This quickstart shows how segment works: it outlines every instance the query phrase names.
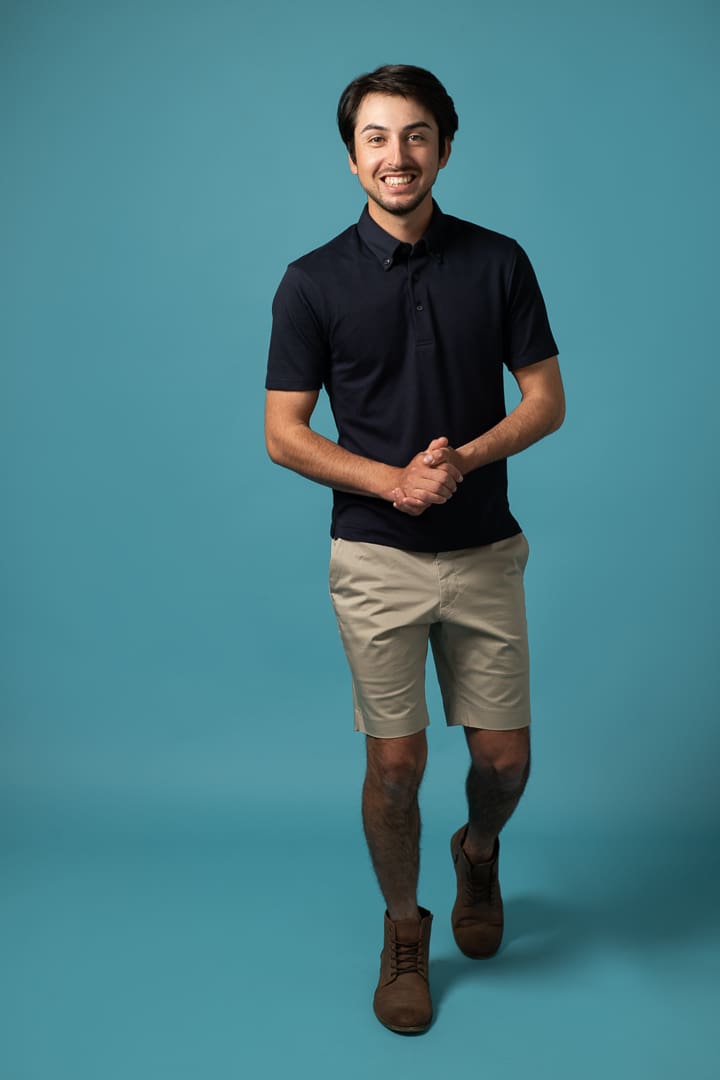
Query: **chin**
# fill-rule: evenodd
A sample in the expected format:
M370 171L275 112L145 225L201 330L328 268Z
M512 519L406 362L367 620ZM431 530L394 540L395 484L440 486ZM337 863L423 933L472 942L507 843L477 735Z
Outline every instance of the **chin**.
M373 200L384 210L389 213L398 216L405 216L415 211L426 199L430 191L424 191L411 200L401 203L391 203L387 201L380 195L372 194L368 193Z

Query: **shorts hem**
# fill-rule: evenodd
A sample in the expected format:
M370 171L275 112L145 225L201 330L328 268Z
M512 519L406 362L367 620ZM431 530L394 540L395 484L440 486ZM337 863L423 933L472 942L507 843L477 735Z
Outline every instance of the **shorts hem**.
M499 731L517 730L531 726L531 717L524 709L522 712L506 713L498 713L486 712L481 714L465 715L461 717L455 717L447 720L447 727L465 727L475 729Z
M363 724L361 725L356 718L354 725L354 731L374 738L385 739L389 739L405 737L416 734L426 729L429 725L429 719L428 719L416 726L407 725L412 728L409 730L397 730L398 725L388 725L384 727L382 731L373 731L369 730L367 725ZM396 729L388 732L388 727L392 727Z

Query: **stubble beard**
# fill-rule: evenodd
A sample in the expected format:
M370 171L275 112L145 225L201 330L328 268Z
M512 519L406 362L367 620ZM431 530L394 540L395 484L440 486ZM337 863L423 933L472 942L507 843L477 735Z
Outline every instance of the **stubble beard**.
M366 190L369 198L384 211L396 216L406 216L414 212L424 201L432 189L432 184L425 189L417 194L414 199L404 203L396 204L386 203L378 193L373 190Z

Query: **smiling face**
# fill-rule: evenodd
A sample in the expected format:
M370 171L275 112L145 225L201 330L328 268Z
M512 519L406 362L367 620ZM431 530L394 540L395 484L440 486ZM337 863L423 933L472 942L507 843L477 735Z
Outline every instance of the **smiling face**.
M403 233L415 226L427 227L432 211L432 188L440 168L444 167L451 153L449 140L440 154L438 126L432 114L416 101L395 95L372 93L364 97L358 110L354 136L354 156L349 159L350 168L369 197L369 211L374 220L394 236L400 229Z

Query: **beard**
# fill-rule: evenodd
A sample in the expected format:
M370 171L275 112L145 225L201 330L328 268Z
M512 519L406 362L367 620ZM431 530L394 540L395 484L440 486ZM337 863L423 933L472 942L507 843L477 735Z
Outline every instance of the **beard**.
M368 196L372 201L386 212L398 216L405 216L414 212L424 201L432 189L432 185L429 186L417 193L415 197L400 204L396 204L384 201L382 195L380 195L374 190L365 189Z

